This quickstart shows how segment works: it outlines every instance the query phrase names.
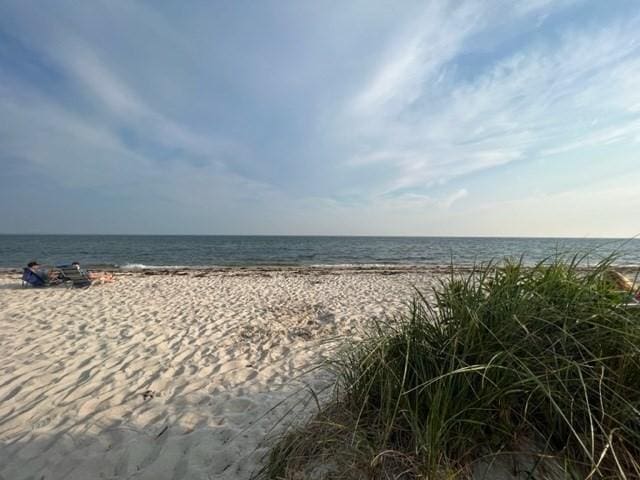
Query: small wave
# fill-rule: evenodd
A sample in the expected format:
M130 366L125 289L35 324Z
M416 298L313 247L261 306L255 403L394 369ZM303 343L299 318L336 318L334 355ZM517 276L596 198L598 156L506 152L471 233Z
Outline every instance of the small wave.
M149 270L160 269L164 270L171 269L182 269L193 268L195 267L176 265L148 265L136 263L125 264L120 266L121 269L126 270Z
M424 266L424 264L416 264L384 263L343 263L339 264L315 264L305 265L303 264L299 266L307 266L315 268L391 268L395 267L416 266Z

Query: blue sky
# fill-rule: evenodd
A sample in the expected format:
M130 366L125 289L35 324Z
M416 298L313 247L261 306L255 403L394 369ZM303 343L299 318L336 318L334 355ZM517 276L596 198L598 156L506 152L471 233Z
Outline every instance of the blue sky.
M340 234L391 235L632 236L640 231L640 1L434 1L272 2L64 1L0 0L0 233Z

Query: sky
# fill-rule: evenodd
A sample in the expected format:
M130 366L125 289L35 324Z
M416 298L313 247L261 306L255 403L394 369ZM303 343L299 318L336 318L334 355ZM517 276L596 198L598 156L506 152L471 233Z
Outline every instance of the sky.
M0 233L402 235L630 237L640 234L640 2L634 0L424 1L207 1L119 0L65 1L0 0Z

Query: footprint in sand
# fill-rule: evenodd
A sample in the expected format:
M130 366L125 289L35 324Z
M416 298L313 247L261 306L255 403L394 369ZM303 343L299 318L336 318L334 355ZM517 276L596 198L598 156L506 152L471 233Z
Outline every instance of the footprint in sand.
M44 427L51 423L51 418L47 417L44 417L35 422L32 426L33 429L39 429Z

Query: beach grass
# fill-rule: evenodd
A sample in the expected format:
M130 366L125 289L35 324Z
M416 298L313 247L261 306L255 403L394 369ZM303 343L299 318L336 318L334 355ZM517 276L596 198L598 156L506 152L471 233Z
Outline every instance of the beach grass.
M312 419L281 434L274 442L259 477L270 479L442 478L621 479L640 478L640 309L626 304L630 294L616 290L607 278L612 259L584 269L584 257L552 258L531 267L518 260L478 266L470 273L452 273L431 292L417 293L404 315L376 324L365 340L348 342L341 355L329 364L337 376L335 394Z

